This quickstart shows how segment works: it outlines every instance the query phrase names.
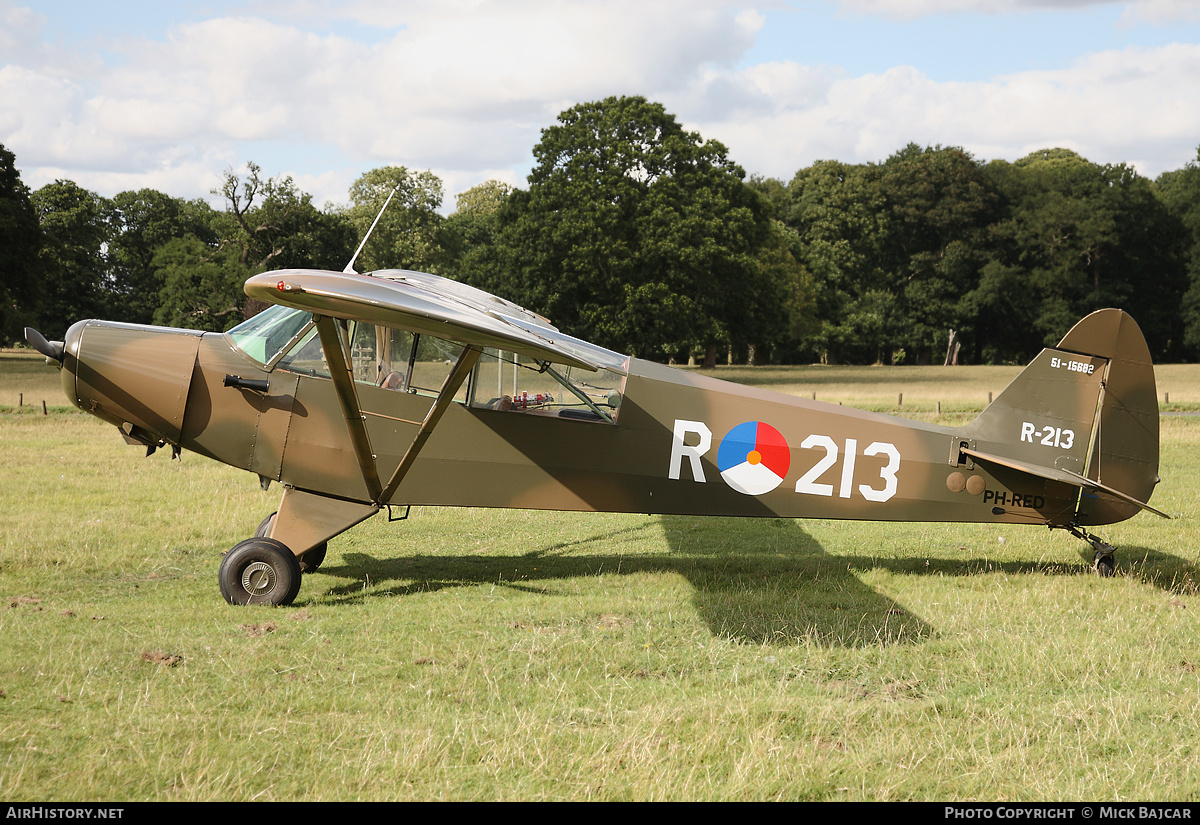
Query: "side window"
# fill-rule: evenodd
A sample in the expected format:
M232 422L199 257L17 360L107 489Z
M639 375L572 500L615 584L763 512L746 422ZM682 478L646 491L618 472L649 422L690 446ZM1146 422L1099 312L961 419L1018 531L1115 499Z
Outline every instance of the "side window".
M436 396L463 349L462 345L425 335L418 335L402 330L370 323L355 321L349 327L350 357L354 377L357 382L392 390L427 396ZM465 401L467 389L464 385L455 398L460 401Z
M486 348L473 375L469 404L475 407L515 412L526 412L580 420L615 422L622 398L624 376L603 368L594 372L556 365L545 366L517 354Z
M625 379L621 372L602 368L595 372L539 362L522 355L485 348L470 378L455 394L455 400L473 407L587 421L614 423L621 404ZM355 382L392 391L436 397L464 348L463 344L362 321L338 322ZM331 377L316 327L300 328L276 364L277 368L312 376Z
M364 322L354 322L351 326L350 343L350 357L355 381L394 390L408 389L407 378L415 336L409 332Z
M449 375L455 363L464 349L464 345L425 335L417 336L418 340L409 383L411 391L426 394L436 395ZM466 383L456 395L456 400L465 401L466 395Z

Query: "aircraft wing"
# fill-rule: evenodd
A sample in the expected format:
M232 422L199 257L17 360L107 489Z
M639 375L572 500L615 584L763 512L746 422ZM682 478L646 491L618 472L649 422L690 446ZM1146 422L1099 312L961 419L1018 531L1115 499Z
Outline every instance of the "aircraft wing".
M394 269L366 275L316 270L288 269L259 274L245 281L245 294L260 300L306 310L320 316L360 320L404 329L476 347L491 347L519 353L539 361L556 363L595 371L602 365L613 370L607 351L588 352L579 342L559 332L545 319L517 305L461 283L422 273Z
M1046 467L986 453L974 449L962 448L961 452L977 460L1002 466L1029 474L1044 479L1066 483L1078 487L1112 496L1165 518L1171 518L1169 515L1116 489L1068 470Z

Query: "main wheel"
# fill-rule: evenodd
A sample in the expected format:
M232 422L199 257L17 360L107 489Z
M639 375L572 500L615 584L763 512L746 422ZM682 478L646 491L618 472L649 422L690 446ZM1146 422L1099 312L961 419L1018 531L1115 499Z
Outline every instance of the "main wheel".
M322 542L299 556L300 570L305 574L311 573L317 570L324 561L327 550L327 542ZM273 512L261 522L255 533L255 537L266 537L270 531L274 517L278 514Z
M231 604L269 604L278 606L291 604L298 593L301 581L300 563L296 556L281 542L270 538L254 537L241 542L233 547L222 560L219 571L219 583L222 596Z
M1111 555L1098 556L1094 561L1094 565L1097 572L1101 577L1111 577L1115 575L1115 558Z

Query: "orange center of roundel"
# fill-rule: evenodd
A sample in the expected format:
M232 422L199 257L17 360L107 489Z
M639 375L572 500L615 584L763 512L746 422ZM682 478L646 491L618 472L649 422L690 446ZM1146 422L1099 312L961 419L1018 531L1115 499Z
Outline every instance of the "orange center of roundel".
M760 453L756 450L751 450L747 455L747 461L753 465L757 465L761 462L762 458Z

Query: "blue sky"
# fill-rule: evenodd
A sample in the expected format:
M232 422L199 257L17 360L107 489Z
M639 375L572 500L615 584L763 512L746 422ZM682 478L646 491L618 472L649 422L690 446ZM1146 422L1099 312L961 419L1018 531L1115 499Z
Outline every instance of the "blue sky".
M832 2L796 2L783 9L765 11L767 21L748 57L748 62L788 59L842 66L851 75L878 73L901 64L912 65L935 81L985 81L995 76L1033 70L1067 69L1075 58L1086 53L1137 46L1153 47L1179 41L1200 43L1200 23L1177 16L1156 21L1129 13L1129 4L1115 2L1043 3L963 3L925 4L930 8L954 9L905 17L867 12L865 3L858 10ZM985 11L1006 5L1010 11Z
M664 104L686 127L725 144L747 172L786 179L815 160L880 161L909 142L962 146L979 159L1016 159L1038 148L1064 145L1099 163L1127 162L1151 177L1194 160L1200 141L1200 3L1195 0L784 0L752 4L706 0L402 0L398 2L290 0L0 1L0 142L15 154L24 180L33 189L62 176L105 195L148 186L180 197L208 197L223 171L254 160L269 175L289 174L319 203L344 202L350 183L362 172L387 163L434 171L447 184L444 211L453 211L454 195L490 177L523 186L541 130L569 105L616 94L640 94Z

